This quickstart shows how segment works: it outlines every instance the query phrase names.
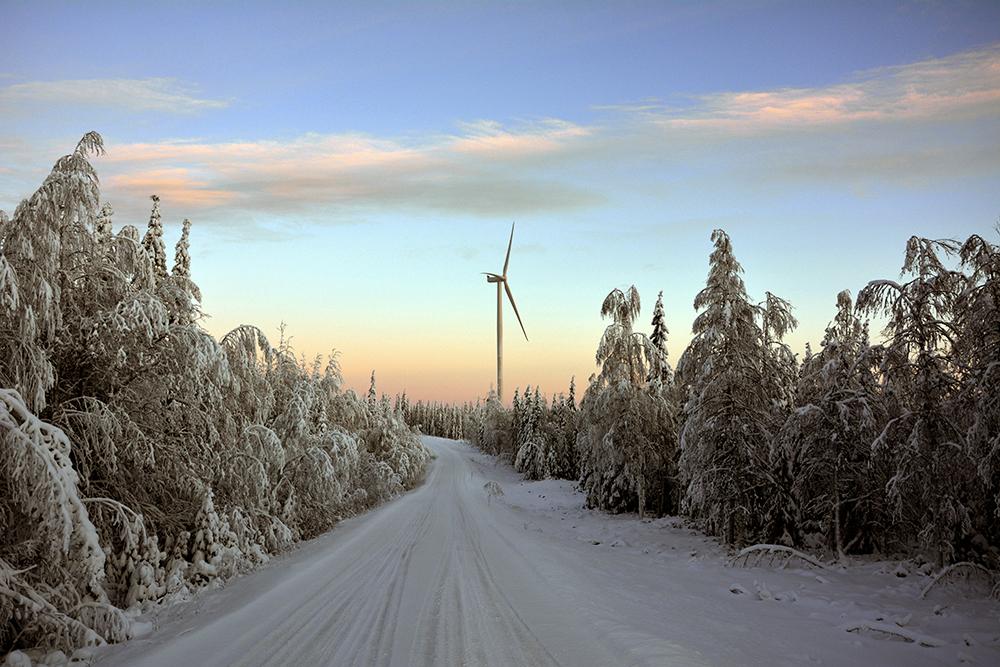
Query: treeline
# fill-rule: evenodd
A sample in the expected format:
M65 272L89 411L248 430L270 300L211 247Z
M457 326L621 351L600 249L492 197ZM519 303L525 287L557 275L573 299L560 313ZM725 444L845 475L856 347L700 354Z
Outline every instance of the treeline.
M429 455L397 412L343 390L335 353L326 361L297 359L284 336L273 346L258 328L243 325L217 341L200 326L199 291L192 279L187 220L169 272L157 197L144 236L130 224L113 233L111 206L100 204L98 178L88 158L103 151L100 135L89 133L71 154L60 159L39 189L17 207L12 217L0 217L0 656L13 648L39 646L67 649L127 638L130 623L124 610L179 593L259 564L296 541L326 531L342 518L386 500L421 480Z
M808 349L800 361L783 340L797 326L790 303L768 292L759 303L748 296L728 235L716 229L707 283L694 300L693 338L674 369L668 364L662 294L656 303L649 335L635 329L641 303L636 289L611 291L600 311L610 322L597 347L595 373L578 408L572 399L545 400L535 391L517 395L509 411L493 395L482 405L462 408L462 433L485 451L509 457L529 478L556 476L579 480L591 506L614 512L681 513L729 544L780 543L844 556L849 553L924 554L941 564L970 559L997 568L1000 527L1000 248L977 235L960 242L912 237L906 245L901 279L871 281L854 301L847 290L837 295L834 314L818 350ZM874 316L884 319L883 343L871 342L867 321Z

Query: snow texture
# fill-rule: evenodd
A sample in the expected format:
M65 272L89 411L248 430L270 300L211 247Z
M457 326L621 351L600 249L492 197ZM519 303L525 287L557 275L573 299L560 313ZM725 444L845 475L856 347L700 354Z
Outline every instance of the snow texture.
M166 608L149 619L157 628L150 636L98 650L98 667L324 664L425 665L881 665L998 664L1000 660L1000 611L994 601L949 596L934 603L919 596L929 577L914 573L901 579L886 563L861 561L849 568L800 568L792 561L783 569L728 567L723 547L673 516L650 520L583 509L584 496L565 480L523 481L510 466L463 443L424 437L435 456L424 485L370 513L341 523L337 528L218 590L207 590L191 603ZM496 483L503 495L485 494L484 488Z

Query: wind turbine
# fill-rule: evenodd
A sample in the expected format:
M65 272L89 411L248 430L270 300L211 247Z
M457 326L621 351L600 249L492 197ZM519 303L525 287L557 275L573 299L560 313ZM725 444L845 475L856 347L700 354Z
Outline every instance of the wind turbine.
M502 305L503 301L502 290L506 292L526 340L528 339L507 279L507 271L509 264L514 228L513 222L502 274L483 272L487 277L487 283L496 283L497 287L497 395L501 402L503 398L502 361L503 340L502 311Z

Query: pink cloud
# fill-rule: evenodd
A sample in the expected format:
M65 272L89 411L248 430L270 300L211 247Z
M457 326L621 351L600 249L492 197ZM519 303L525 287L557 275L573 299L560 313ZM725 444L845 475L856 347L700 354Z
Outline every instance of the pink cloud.
M104 184L109 190L122 192L131 197L141 198L155 193L177 205L195 207L207 207L227 204L234 199L235 194L224 190L211 188L206 181L193 178L186 168L162 168L158 169L137 170L122 174L117 174L105 179Z
M511 158L525 155L555 153L574 140L587 137L592 133L592 129L565 121L554 119L548 119L526 130L512 131L493 121L481 121L464 125L467 134L453 138L449 148L459 153L478 154L487 154L500 158Z
M559 167L653 158L668 163L716 149L713 142L780 131L790 143L798 132L803 141L838 141L815 130L827 128L836 135L847 124L946 122L1000 118L1000 45L950 56L860 73L854 80L820 87L724 92L701 96L685 109L667 109L647 102L630 107L605 107L613 116L602 124L585 125L552 118L511 126L487 119L459 125L457 132L414 139L388 138L359 134L308 134L294 139L219 142L173 141L109 145L101 167L110 196L155 193L195 210L217 208L289 213L309 209L326 219L336 219L342 209L393 210L505 216L528 212L575 209L605 200L590 184L569 182ZM815 152L816 170L829 163L830 174L851 172L852 157L839 150ZM933 149L960 156L968 147L944 148L934 145ZM880 161L872 168L887 171L892 167ZM922 148L916 144L909 153L920 156ZM855 146L861 160L872 159Z
M889 67L862 73L855 82L812 88L790 88L767 91L721 92L700 97L694 107L683 110L655 110L644 104L639 112L665 126L679 128L709 127L746 131L776 127L840 124L862 121L879 121L935 119L953 115L1000 115L1000 46L894 67Z
M356 134L330 135L311 134L287 141L266 140L229 142L167 141L159 143L111 144L101 170L112 172L105 182L109 194L158 193L166 202L172 199L193 208L240 207L256 210L288 210L329 205L363 207L398 207L465 212L476 215L571 207L594 201L594 194L556 183L545 183L526 173L532 160L559 153L571 142L586 135L585 129L560 121L552 120L512 129L487 121L463 126L461 135L441 135L410 143Z

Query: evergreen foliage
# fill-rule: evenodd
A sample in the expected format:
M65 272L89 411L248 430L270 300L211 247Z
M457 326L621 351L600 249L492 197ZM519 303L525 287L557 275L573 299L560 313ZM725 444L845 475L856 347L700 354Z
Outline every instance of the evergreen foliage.
M910 238L905 250L901 280L875 280L862 289L855 304L847 290L837 296L835 313L817 350L798 360L783 340L797 325L790 303L769 292L759 304L748 296L728 234L715 230L706 286L696 297L693 336L673 375L666 361L666 327L661 298L657 300L649 339L632 329L641 307L636 289L611 291L600 312L611 320L597 348L597 366L578 411L572 382L566 399L554 400L535 417L535 393L516 393L511 411L494 399L462 411L472 441L489 452L508 456L527 477L556 476L579 479L590 505L611 511L682 513L700 527L735 546L762 542L828 553L841 560L857 553L921 553L942 565L964 560L998 568L1000 559L1000 247L976 234L965 241ZM885 318L882 343L871 343L866 316ZM575 449L565 444L575 434Z
M257 327L242 325L217 342L199 324L199 290L191 279L190 222L184 222L172 272L167 273L159 201L156 197L145 238L128 224L113 234L111 205L100 203L97 176L88 159L104 151L100 135L88 133L72 154L59 159L40 188L0 225L0 655L18 647L44 646L65 649L126 639L130 626L123 609L145 605L259 564L298 540L331 528L339 519L384 501L421 480L429 455L398 414L342 390L336 353L325 366L297 361L284 335L276 348Z

